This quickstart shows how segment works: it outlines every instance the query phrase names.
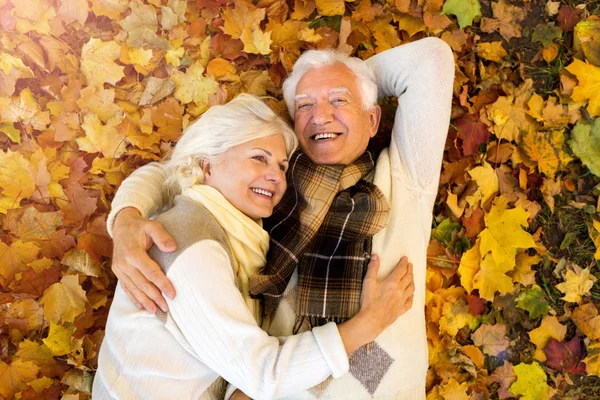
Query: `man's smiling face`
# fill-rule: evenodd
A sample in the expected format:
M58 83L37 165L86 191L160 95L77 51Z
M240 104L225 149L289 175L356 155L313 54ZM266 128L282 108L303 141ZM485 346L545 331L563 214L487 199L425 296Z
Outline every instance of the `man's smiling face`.
M380 110L377 105L368 110L364 109L358 82L354 74L343 64L335 64L311 69L301 78L296 88L295 105L295 130L302 150L315 164L350 164L364 153L371 137L376 134L380 117Z

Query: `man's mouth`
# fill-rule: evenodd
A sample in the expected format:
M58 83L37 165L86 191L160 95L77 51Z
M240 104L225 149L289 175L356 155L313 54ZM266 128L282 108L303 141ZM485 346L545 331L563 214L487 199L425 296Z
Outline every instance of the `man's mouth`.
M333 139L339 136L341 134L339 133L330 132L326 132L324 133L319 133L315 135L311 136L311 139L318 141Z
M252 191L258 194L266 196L270 198L273 196L274 192L259 188L251 188Z

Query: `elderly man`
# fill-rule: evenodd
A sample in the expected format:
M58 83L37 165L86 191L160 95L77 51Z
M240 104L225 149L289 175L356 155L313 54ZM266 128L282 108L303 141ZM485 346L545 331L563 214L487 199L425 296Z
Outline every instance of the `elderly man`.
M349 373L338 379L331 378L319 385L293 397L300 399L424 399L428 361L424 311L425 293L426 253L444 146L450 116L454 63L451 49L439 39L428 38L379 53L366 62L332 52L310 51L302 55L284 84L284 95L302 149L291 158L288 176L288 192L271 218L265 221L265 227L271 236L271 247L264 275L251 282L251 292L265 297L267 314L262 327L271 335L280 336L293 334L327 322L348 320L358 311L362 277L371 252L379 254L381 259L380 276L386 276L405 255L414 265L415 295L412 309L403 315L371 344L360 349L351 356ZM172 240L158 224L145 218L169 202L160 165L149 165L140 169L124 182L116 195L108 224L115 241L114 270L126 292L138 306L154 312L156 304L165 310L167 306L160 293L173 298L174 289L160 270L144 252L153 242L164 251L175 248ZM367 151L369 140L377 133L381 111L376 104L378 87L381 96L398 96L398 104L390 147L377 154Z

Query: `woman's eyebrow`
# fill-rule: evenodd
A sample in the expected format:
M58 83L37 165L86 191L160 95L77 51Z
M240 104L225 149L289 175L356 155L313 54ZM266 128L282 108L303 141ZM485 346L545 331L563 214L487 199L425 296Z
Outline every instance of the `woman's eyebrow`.
M251 149L254 150L260 150L264 152L269 156L272 156L272 153L262 148L256 147Z

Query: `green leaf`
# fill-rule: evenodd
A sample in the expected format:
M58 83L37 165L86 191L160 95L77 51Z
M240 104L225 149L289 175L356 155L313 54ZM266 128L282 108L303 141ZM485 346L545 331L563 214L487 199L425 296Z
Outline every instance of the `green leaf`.
M432 231L432 237L443 243L447 246L450 246L452 241L452 233L460 229L461 225L456 222L452 222L450 218L446 218L435 228Z
M587 124L580 122L578 122L571 132L572 139L568 143L573 152L592 173L597 176L600 176L600 118L594 120L593 124Z
M460 28L463 29L468 26L472 25L474 19L482 17L479 0L447 0L443 7L442 13L447 15L451 14L457 17Z
M574 47L576 51L583 51L586 58L592 65L600 66L600 20L591 19L579 21L574 29Z
M562 36L562 30L557 26L551 23L546 24L538 24L534 29L531 39L533 41L541 42L544 47L548 47L554 39L560 39Z
M522 291L516 299L516 303L518 307L529 312L530 318L534 319L542 316L546 316L551 307L545 299L545 293L539 286L535 285L533 287Z

